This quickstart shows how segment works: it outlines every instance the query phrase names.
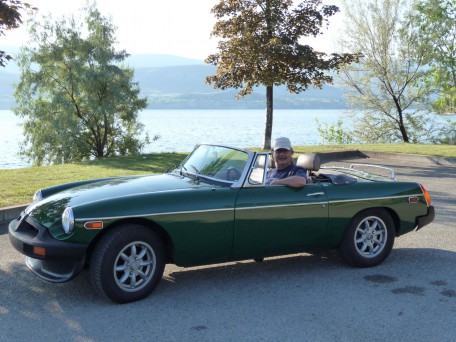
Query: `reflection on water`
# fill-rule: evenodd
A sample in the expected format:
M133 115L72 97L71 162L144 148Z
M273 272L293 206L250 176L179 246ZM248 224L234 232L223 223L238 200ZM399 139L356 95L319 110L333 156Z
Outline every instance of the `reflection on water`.
M197 143L209 143L224 144L239 147L260 147L263 141L265 118L265 110L145 110L139 114L141 122L145 124L145 129L151 137L158 134L161 138L147 146L144 152L190 152ZM315 118L318 118L320 122L329 124L336 123L338 119L344 116L344 109L337 110L274 110L273 137L282 136L290 137L293 145L316 145L323 142L316 128ZM0 137L0 169L7 169L24 167L28 166L27 162L18 157L19 145L23 138L22 128L18 126L21 121L10 111L0 110L0 123L2 131Z

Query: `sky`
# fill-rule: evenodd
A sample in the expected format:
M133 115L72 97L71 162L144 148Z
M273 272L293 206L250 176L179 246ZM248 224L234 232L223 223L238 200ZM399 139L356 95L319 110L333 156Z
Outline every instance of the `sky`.
M217 52L217 38L211 38L210 34L215 22L211 9L220 0L120 0L97 0L97 6L102 15L111 17L117 29L118 49L124 49L130 54L167 54L203 60L210 54ZM69 1L55 0L24 0L39 9L38 15L52 16L54 18L74 14L76 17L80 16L78 10L85 6L86 0L73 0ZM344 14L338 13L331 20L330 29L321 38L307 42L317 49L328 52L334 48L334 40ZM0 37L0 46L4 48L25 45L27 40L26 24L17 29L6 31L6 36ZM325 2L341 6L338 0L329 0ZM22 19L27 19L25 14Z

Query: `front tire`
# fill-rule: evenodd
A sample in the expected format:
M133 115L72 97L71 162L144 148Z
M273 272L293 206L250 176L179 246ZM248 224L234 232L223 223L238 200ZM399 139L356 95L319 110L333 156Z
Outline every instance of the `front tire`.
M142 299L150 294L157 285L163 274L165 263L165 251L162 243L158 236L151 229L135 224L127 224L116 228L103 237L98 243L94 251L90 268L90 275L93 286L98 294L118 303L127 303Z
M394 222L389 213L382 209L370 209L357 214L352 220L346 229L344 237L339 247L339 252L342 258L349 264L355 267L368 267L375 266L383 262L387 258L391 251L394 243L395 235L395 229Z

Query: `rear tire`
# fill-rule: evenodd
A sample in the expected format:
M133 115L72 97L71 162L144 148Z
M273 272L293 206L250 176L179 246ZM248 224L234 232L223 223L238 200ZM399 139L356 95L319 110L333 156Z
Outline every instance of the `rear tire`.
M344 237L340 245L338 250L342 258L349 264L355 267L368 267L375 266L383 262L387 258L391 251L394 243L395 235L395 229L394 222L389 213L382 209L369 209L358 214L354 217L346 229Z
M116 228L101 239L95 248L90 266L90 275L93 286L98 294L118 303L127 303L142 299L150 294L157 285L163 274L165 263L165 251L161 240L151 229L135 224L126 224Z

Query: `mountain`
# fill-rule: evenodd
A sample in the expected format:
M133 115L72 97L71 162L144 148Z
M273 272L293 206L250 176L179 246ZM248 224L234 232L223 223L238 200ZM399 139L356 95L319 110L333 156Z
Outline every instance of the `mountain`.
M205 83L206 77L215 73L215 67L207 65L183 65L183 66L152 68L141 68L135 69L135 79L140 85L142 95L148 97L150 109L177 109L181 108L204 109L265 109L265 87L257 87L252 94L238 100L236 99L237 89L218 90ZM299 94L291 94L287 91L285 86L274 87L274 109L325 109L346 108L346 104L341 90L333 86L326 86L322 89L309 88L306 92Z
M130 66L135 68L166 67L175 66L190 65L204 65L205 63L200 60L177 56L164 54L132 54L127 58L127 62Z
M134 80L139 83L142 97L147 96L150 109L265 109L265 87L257 87L252 94L238 100L236 99L237 89L222 90L214 89L205 83L205 78L215 73L215 67L206 65L203 61L175 56L154 54L150 55L145 54L141 55L133 55L128 58L127 64L135 70ZM326 109L347 108L342 92L339 88L327 85L321 89L310 88L301 94L289 94L284 86L274 87L274 109ZM0 109L8 109L15 106L13 83L18 83L19 77L18 73L10 71L15 69L10 65L7 71L0 69Z

